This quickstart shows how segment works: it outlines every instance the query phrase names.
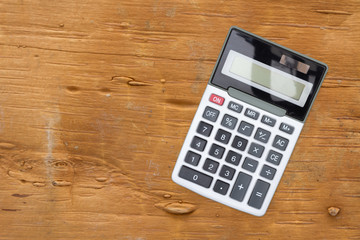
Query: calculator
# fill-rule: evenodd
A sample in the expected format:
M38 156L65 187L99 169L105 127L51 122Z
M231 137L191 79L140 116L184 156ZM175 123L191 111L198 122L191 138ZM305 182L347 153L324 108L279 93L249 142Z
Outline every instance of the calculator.
M261 216L265 214L290 158L307 116L313 103L328 69L326 64L294 51L236 27L231 27L190 127L180 152L172 174L172 178L174 182L203 196L238 210L257 216Z

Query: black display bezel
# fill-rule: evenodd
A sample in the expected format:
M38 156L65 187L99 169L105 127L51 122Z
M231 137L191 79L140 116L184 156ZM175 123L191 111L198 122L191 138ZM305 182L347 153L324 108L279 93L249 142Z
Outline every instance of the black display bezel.
M210 81L214 85L227 90L231 87L269 103L286 110L286 115L304 122L322 82L324 76L327 70L327 66L300 54L272 42L237 28L232 28L229 33L224 46L217 65ZM313 85L305 104L303 107L296 105L285 100L240 81L232 78L221 73L223 67L230 50L233 50L246 56L254 59L267 65L297 77L305 81L312 83ZM298 71L294 68L291 68L280 63L281 56L286 54L286 56L310 66L307 74Z

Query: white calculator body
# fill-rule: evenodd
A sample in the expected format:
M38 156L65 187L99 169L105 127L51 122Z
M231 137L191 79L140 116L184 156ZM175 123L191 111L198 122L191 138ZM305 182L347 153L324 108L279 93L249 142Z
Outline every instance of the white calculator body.
M310 109L327 71L327 65L238 28L232 27L229 32L211 77L202 98L180 152L172 174L173 181L201 195L236 209L258 216L264 215L269 205L289 160Z

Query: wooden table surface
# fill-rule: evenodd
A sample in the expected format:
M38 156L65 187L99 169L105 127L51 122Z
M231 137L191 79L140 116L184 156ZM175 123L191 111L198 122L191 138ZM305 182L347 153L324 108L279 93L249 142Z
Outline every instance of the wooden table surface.
M261 1L230 1L184 0L169 1L149 0L137 1L91 0L69 1L3 0L0 6L0 239L311 239L360 239L360 4L359 0L339 1ZM311 111L300 138L266 215L259 218L235 210L200 196L172 182L171 173L186 134L213 68L228 30L232 24L329 64L329 71ZM340 210L334 217L329 214L329 207Z

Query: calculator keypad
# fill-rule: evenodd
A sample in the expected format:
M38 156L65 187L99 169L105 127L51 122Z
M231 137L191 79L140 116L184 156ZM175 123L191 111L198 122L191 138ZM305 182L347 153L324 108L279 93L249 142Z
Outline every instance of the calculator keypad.
M279 174L279 170L284 154L287 150L291 137L295 130L294 126L268 114L264 114L255 108L249 107L244 103L239 103L235 100L229 100L213 93L208 99L208 103L201 112L201 120L192 124L197 124L186 153L178 176L197 185L201 186L222 197L227 197L233 201L239 202L255 209L261 209L270 188Z

